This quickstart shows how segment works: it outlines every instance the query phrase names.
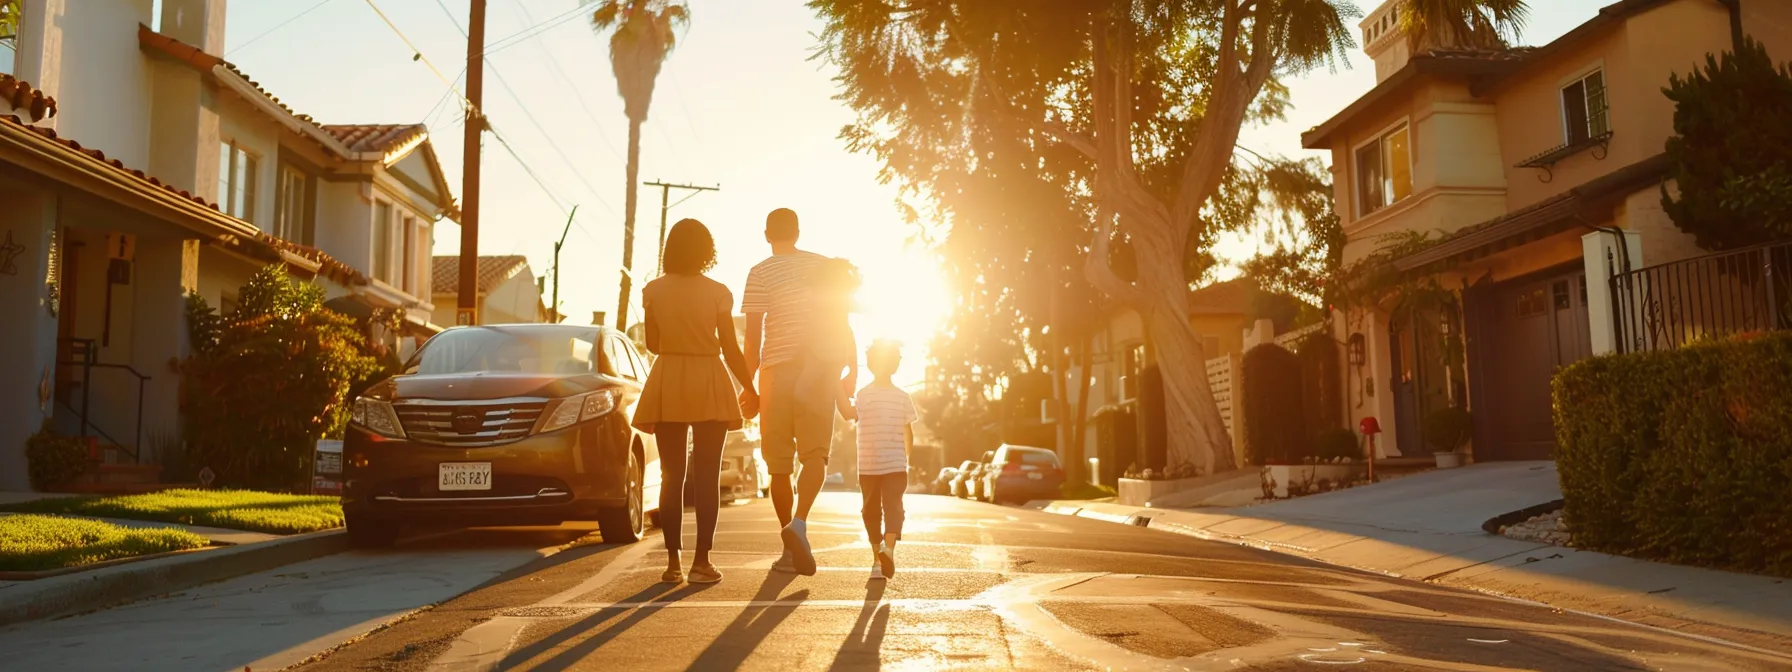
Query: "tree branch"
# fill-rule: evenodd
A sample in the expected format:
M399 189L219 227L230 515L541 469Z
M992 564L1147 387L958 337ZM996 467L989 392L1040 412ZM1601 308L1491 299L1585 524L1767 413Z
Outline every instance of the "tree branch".
M1119 277L1113 270L1109 262L1110 245L1114 231L1114 214L1098 199L1096 208L1099 227L1089 253L1085 260L1084 274L1087 280L1099 291L1128 306L1136 306L1139 301L1139 296L1136 288Z
M1196 144L1199 151L1190 156L1180 182L1172 221L1184 230L1192 226L1200 210L1218 188L1231 164L1234 147L1250 106L1270 77L1278 58L1272 43L1273 23L1261 6L1252 27L1250 60L1242 74L1231 61L1224 64L1206 115L1202 121Z

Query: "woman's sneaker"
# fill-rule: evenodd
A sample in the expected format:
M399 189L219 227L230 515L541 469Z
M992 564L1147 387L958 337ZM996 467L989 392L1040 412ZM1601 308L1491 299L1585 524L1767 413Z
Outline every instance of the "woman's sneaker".
M814 576L817 572L816 561L814 557L806 535L806 521L799 519L794 519L781 530L781 538L785 549L791 556L792 563L798 574L805 576Z
M877 553L877 557L882 578L888 578L893 577L896 572L895 561L894 562L893 552L889 547L887 542L879 542Z
M883 571L882 567L875 563L871 568L869 578L871 580L885 580L888 578Z

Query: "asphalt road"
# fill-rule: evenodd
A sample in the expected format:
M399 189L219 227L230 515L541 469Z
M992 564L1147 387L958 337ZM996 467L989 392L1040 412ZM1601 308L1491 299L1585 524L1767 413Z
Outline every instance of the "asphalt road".
M888 582L869 580L870 556L852 493L829 493L818 507L810 531L822 569L815 577L794 577L769 570L779 548L772 513L765 501L727 507L722 514L715 561L727 577L714 587L659 585L663 548L657 536L631 546L581 545L522 566L454 599L312 658L300 670L615 670L1030 669L1389 669L1488 670L1779 670L1792 669L1792 657L1471 593L1304 562L1287 556L1145 529L932 496L909 496L910 522L898 554L899 573Z

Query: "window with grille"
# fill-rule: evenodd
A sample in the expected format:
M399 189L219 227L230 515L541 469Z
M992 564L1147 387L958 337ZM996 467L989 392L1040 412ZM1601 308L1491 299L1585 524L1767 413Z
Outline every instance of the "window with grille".
M1603 72L1596 70L1563 88L1561 92L1566 143L1572 145L1603 136L1610 132L1609 111Z
M393 209L390 203L383 201L376 201L372 230L372 269L374 278L392 285L396 285L394 274L394 236Z

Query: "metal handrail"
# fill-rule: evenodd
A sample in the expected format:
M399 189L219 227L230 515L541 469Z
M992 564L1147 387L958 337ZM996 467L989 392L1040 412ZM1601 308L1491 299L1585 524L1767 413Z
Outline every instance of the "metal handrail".
M142 446L143 424L143 411L147 382L152 378L127 365L98 363L93 339L62 339L71 345L71 349L78 359L73 361L57 362L58 366L78 366L82 368L82 395L81 408L77 410L67 403L61 404L81 418L81 432L85 436L90 429L111 442L113 446L129 454L133 463L139 462ZM90 420L91 410L92 371L95 367L122 370L137 378L138 382L135 441L128 450L122 443Z
M1792 311L1787 310L1792 294L1792 242L1779 242L1700 256L1615 274L1609 280L1612 299L1612 318L1618 351L1631 352L1677 347L1703 337L1715 337L1757 330L1792 330Z

